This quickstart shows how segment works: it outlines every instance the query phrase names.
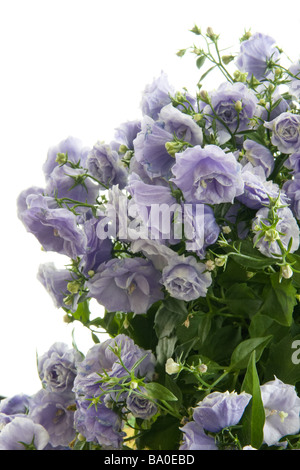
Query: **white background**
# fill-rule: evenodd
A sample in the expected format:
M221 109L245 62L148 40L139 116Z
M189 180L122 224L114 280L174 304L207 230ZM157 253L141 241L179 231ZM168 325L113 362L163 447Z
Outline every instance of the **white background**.
M138 0L0 0L0 117L1 155L0 186L1 196L0 343L0 395L9 396L21 392L32 394L40 389L35 362L36 352L41 355L56 341L63 341L71 346L73 325L62 323L63 312L55 308L48 294L36 278L38 264L52 260L59 266L64 266L64 259L51 253L43 253L36 239L26 231L16 215L16 198L21 191L33 185L44 186L42 167L49 147L72 135L81 139L84 144L91 146L98 140L111 141L115 127L123 122L141 117L139 105L143 88L164 70L168 75L170 83L179 90L186 86L193 94L200 74L191 53L180 59L176 55L177 50L197 44L197 37L188 31L196 24L204 31L209 25L222 37L221 44L236 52L244 30L258 31L271 35L294 61L299 55L300 8L298 0L285 2L222 0L152 0L148 1ZM93 344L89 334L76 322L75 339L80 349L85 353ZM207 79L206 88L214 88L214 82Z

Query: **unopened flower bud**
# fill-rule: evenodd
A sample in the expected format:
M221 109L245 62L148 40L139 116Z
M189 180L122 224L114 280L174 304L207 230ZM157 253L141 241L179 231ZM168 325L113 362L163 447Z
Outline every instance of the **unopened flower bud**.
M286 266L281 266L281 270L280 270L282 278L288 279L292 277L293 275L293 271L290 265L284 265Z
M135 389L138 388L138 383L135 381L131 381L130 386L131 389Z
M193 118L195 122L199 122L202 118L203 117L202 114L198 113L197 113L193 115Z
M88 276L91 277L93 277L95 273L93 270L89 270L88 272Z
M128 151L128 149L126 145L122 144L121 144L119 148L119 153L124 154Z
M234 56L232 55L225 55L223 56L222 57L222 61L225 65L229 64L233 59L234 61Z
M207 91L205 90L201 90L198 95L201 100L206 103L209 103L209 96Z
M224 266L225 262L226 262L226 258L224 257L216 257L214 261L216 266L220 267Z
M55 161L60 165L61 165L65 164L68 160L68 156L66 152L66 154L62 153L57 153L57 156Z
M205 364L200 364L198 368L200 373L206 373L207 371L207 365Z
M165 368L166 373L170 375L178 373L180 370L180 365L177 363L171 358L170 358L166 361Z
M223 233L228 234L231 232L231 228L228 226L223 226L222 229Z
M206 269L209 271L213 271L214 267L215 269L215 264L213 260L207 260L205 263Z
M242 111L243 107L242 102L239 100L235 102L235 109L239 114Z
M77 294L79 290L80 286L80 283L77 281L72 281L67 284L67 289L70 293L75 294Z
M278 231L275 229L270 229L266 231L265 234L264 240L269 242L273 242L279 239L280 237Z

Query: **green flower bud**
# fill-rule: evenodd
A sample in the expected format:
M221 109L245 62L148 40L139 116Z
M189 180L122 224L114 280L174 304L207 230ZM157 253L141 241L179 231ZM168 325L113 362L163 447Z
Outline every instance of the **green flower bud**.
M67 286L68 291L73 294L77 294L80 288L80 283L77 281L72 281L68 283Z
M235 57L232 55L225 55L223 56L222 57L222 62L226 65L227 65L233 60L234 60Z
M292 277L293 275L293 271L290 265L284 265L286 266L281 266L281 268L280 273L283 278L288 279Z
M239 114L242 111L243 107L242 102L239 100L235 102L235 109Z
M278 231L275 229L270 229L266 231L265 234L264 240L269 242L273 242L279 239L280 239L280 237Z
M57 156L55 161L60 165L61 165L65 164L68 160L68 156L67 153L63 154L65 153L57 153Z

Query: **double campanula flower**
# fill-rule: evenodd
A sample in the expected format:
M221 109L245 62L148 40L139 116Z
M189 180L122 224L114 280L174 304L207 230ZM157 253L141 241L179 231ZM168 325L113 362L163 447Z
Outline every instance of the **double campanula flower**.
M6 424L0 433L0 450L44 450L49 441L49 435L47 431L43 426L24 416L25 417L16 417L10 422Z
M149 419L157 413L158 409L155 403L147 398L147 392L145 388L141 386L140 390L133 390L128 393L126 400L126 407L132 414L136 418L145 419Z
M150 306L164 297L159 282L161 277L161 273L155 269L151 262L141 258L126 258L124 259L113 259L100 265L94 276L90 280L86 282L86 286L89 290L89 296L95 299L109 311L113 312L118 311L140 313L146 313Z
M263 168L266 178L270 176L274 168L274 157L268 148L250 139L246 139L243 144L243 146L245 151L243 160L251 163L255 167L259 166Z
M52 392L42 389L31 397L33 401L28 415L32 421L43 426L47 431L49 435L49 444L54 447L61 446L68 446L75 437L76 433L74 426L74 411L75 397L73 392Z
M99 223L103 218L101 214L99 217L92 217L84 221L82 225L83 230L86 236L86 244L85 251L80 260L79 267L85 275L90 271L95 271L102 263L107 261L111 259L112 253L112 240L108 237L100 239L97 234L97 227Z
M67 209L58 207L54 198L33 194L26 197L27 209L19 212L19 217L23 223L27 231L35 235L45 251L53 251L68 256L73 259L75 259L85 252L86 242L86 236L77 224L77 220L75 215Z
M70 271L66 269L57 269L52 262L40 264L37 275L37 278L45 288L51 297L56 308L63 307L75 311L77 307L77 303L76 301L71 305L65 303L65 299L70 293L67 287L69 282L72 282L74 279Z
M60 198L69 198L83 203L94 204L99 192L99 185L89 178L85 178L86 170L81 168L77 169L74 169L66 165L55 167L47 179L47 184L45 190L45 192L48 196ZM78 212L79 208L77 208Z
M241 172L244 183L244 190L243 194L237 197L237 200L241 202L246 206L252 209L260 209L263 205L268 205L269 201L269 197L276 198L279 194L279 188L277 184L273 183L273 181L267 181L265 175L263 168L260 166L253 167L250 162L243 167ZM281 194L282 198L285 196Z
M139 239L132 242L131 243L130 249L132 253L142 253L145 257L151 261L156 269L161 270L166 266L167 266L169 261L171 257L176 256L176 252L175 252L170 248L164 244L157 240L145 239Z
M223 393L219 392L214 392L205 397L202 401L198 403L193 412L193 419L207 431L216 433L227 427L238 424L251 398L250 394L243 392L239 394L227 391Z
M31 401L31 397L27 394L21 393L22 394L13 395L12 397L8 397L0 401L0 413L2 413L6 415L17 415L26 414L30 406Z
M160 111L163 107L171 102L170 94L174 94L174 89L169 83L167 75L162 71L159 77L155 78L152 83L146 86L144 90L142 95L141 108L143 114L150 117L155 120L157 119Z
M172 169L174 176L171 180L176 184L183 194L186 202L200 202L208 204L217 204L227 202L233 202L234 198L242 194L244 190L244 183L241 174L241 166L232 153L225 153L220 147L213 145L208 145L203 148L196 146L185 150L181 153L176 154L176 162Z
M79 352L72 348L70 349L67 344L60 342L56 342L50 347L48 351L39 357L37 363L39 376L43 386L48 391L60 393L72 390L75 377L77 373L76 367L76 363L82 359L82 358Z
M87 155L89 150L89 147L84 146L80 140L70 135L68 138L60 142L56 145L49 148L47 155L47 158L43 166L43 171L47 181L54 170L60 164L56 161L58 154L63 154L67 155L68 159L71 163L76 164L80 163L80 166L85 168Z
M265 410L264 441L269 446L276 445L280 445L279 440L285 436L298 434L300 429L300 399L298 396L294 386L282 382L282 381L275 377L275 379L266 383L260 387L263 404Z
M121 159L117 151L112 149L109 145L97 142L88 154L86 166L87 165L88 172L105 186L119 185L120 189L122 189L126 186L128 173L126 168Z
M287 154L292 154L300 150L300 116L296 114L289 112L284 112L277 117L273 120L269 122L265 122L264 125L266 128L271 130L271 141L273 145L277 147L280 152Z
M293 215L292 210L288 207L284 207L277 209L278 221L275 229L265 230L264 228L264 235L260 238L261 230L262 230L260 222L263 222L267 227L271 225L269 218L269 207L263 207L257 211L252 224L252 229L255 233L253 240L258 250L264 255L268 257L275 257L282 254L280 247L276 240L280 240L285 250L289 245L291 238L292 240L290 251L292 253L298 249L299 245L299 239L300 231L296 220Z
M86 437L87 441L94 441L103 446L111 446L119 449L125 433L122 432L122 422L117 413L108 407L110 400L115 398L115 394L110 394L109 389L105 383L105 376L122 378L128 375L127 370L132 370L135 365L139 362L134 371L136 377L145 377L145 380L152 380L155 366L155 358L151 351L147 351L136 345L132 339L123 334L119 334L115 338L111 338L90 348L85 357L77 366L77 375L74 382L74 386L73 390L75 394L77 408L75 414L75 423L76 429ZM90 402L98 397L98 401L94 405ZM126 396L123 393L121 398L126 400ZM104 396L100 396L104 390ZM100 380L103 375L104 381Z
M182 300L189 301L206 296L207 290L212 281L211 275L209 272L205 272L206 268L204 264L197 262L193 256L183 257L185 256L176 256L171 258L167 266L162 270L162 279L161 281L172 297Z
M174 138L181 140L191 145L201 145L203 140L202 130L190 116L183 113L171 104L162 108L158 116L158 120L156 121L147 116L142 119L141 130L134 142L135 157L137 161L143 165L148 175L152 178L161 176L166 177L170 177L170 170L174 163L173 155L175 154L177 146L187 145L185 144L177 143Z
M205 204L198 204L195 203L191 204L183 204L184 217L185 245L187 251L194 251L202 260L205 256L207 247L215 243L217 240L220 233L220 227L216 221L213 209L209 206Z
M219 144L223 144L231 138L231 134L249 129L251 126L251 120L254 116L257 109L258 101L254 92L245 85L245 84L238 82L231 84L224 81L217 90L209 94L209 103L203 109L203 114L206 115L207 121L207 125L215 124L218 135Z
M298 99L300 98L300 60L298 59L297 61L292 64L289 68L289 72L295 76L293 77L289 76L289 81L288 85L290 94L295 98Z
M172 241L175 237L173 223L176 212L181 210L180 207L172 193L169 185L165 181L165 185L147 184L142 181L138 175L133 173L129 176L128 185L126 188L132 197L129 204L128 208L131 215L140 217L142 219L145 232L143 236L155 239ZM140 233L135 234L131 230L131 237L140 238Z
M119 152L120 150L120 146L126 147L129 150L133 150L134 148L133 142L138 134L141 130L141 120L135 120L133 121L128 121L121 124L115 129L114 140L109 144L113 149Z
M300 152L296 152L294 153L289 155L288 159L284 162L284 166L290 170L291 170L292 175L294 175L297 179L297 174L300 174Z
M241 43L240 50L236 61L236 65L240 71L248 74L248 78L250 79L252 75L258 80L261 80L265 78L270 74L270 70L268 68L268 63L270 60L275 63L279 61L280 55L279 51L275 46L275 40L270 36L260 33L256 33Z
M214 437L206 434L205 431L217 433L223 429L238 424L241 419L246 407L251 399L251 395L244 392L240 394L233 392L229 393L228 391L223 393L219 392L214 392L205 397L202 401L198 403L193 412L193 421L186 424L181 428L183 435L183 442L179 449L184 450L218 450Z
M288 180L284 183L282 188L285 192L290 201L290 207L297 220L300 220L300 173L297 173L293 178Z

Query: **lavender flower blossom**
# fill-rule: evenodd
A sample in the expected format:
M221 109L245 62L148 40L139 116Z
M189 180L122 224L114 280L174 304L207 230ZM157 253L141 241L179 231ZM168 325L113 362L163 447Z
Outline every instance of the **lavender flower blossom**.
M80 160L80 165L85 168L87 155L89 148L83 145L81 141L77 138L71 136L66 139L62 141L58 144L49 148L46 161L43 166L43 171L47 181L50 176L55 168L59 167L59 163L55 161L58 153L67 154L68 160L74 164L77 164Z
M119 125L115 132L113 141L110 145L114 150L119 151L120 145L125 146L129 150L133 150L134 148L133 142L137 136L137 135L141 130L141 120L135 120L133 121L128 121Z
M282 381L275 377L275 380L268 382L261 386L261 394L266 417L264 427L264 442L269 446L276 445L280 445L279 441L282 437L299 433L300 427L300 419L299 415L300 411L300 399L298 396L294 386L283 383Z
M260 209L264 205L268 205L269 201L269 197L276 198L279 194L279 188L277 184L273 183L273 181L267 181L265 175L263 168L260 166L253 167L249 161L242 169L241 175L244 181L244 193L236 198L246 206L252 209ZM283 200L284 195L280 196Z
M268 76L270 72L267 67L269 61L278 62L280 55L278 49L274 46L275 40L270 36L260 33L256 33L247 40L241 43L240 50L236 63L237 66L240 71L248 73L250 79L252 74L258 81Z
M295 98L298 99L300 98L300 60L298 59L297 61L292 64L289 68L290 73L294 75L295 77L291 77L289 77L290 81L288 84L290 94ZM294 78L297 77L299 78Z
M173 166L172 171L175 177L171 179L182 191L186 202L200 202L210 204L217 204L225 202L233 202L234 198L242 194L244 189L244 183L241 176L241 166L237 161L232 153L225 153L220 147L213 145L208 145L203 148L197 146L187 149L181 153L176 154L176 164Z
M223 393L219 392L214 392L205 397L201 402L199 402L194 410L193 418L198 425L202 426L205 430L216 433L227 427L238 424L251 398L250 394L243 392L240 395L235 392L228 393L228 391Z
M159 241L155 240L145 239L147 240L139 239L141 240L136 240L132 242L130 248L132 253L139 253L139 252L143 253L145 257L151 261L156 269L161 270L168 265L168 263L171 257L176 256L176 252L175 252L170 248Z
M70 271L66 269L57 269L53 262L49 262L40 265L38 271L37 275L37 279L40 281L47 291L52 299L55 306L57 308L63 307L75 311L77 307L77 302L75 301L72 305L66 304L64 300L70 293L67 288L68 283L73 281L72 275Z
M170 94L174 94L174 89L169 83L166 73L162 71L159 77L155 78L152 83L146 86L142 96L141 107L143 115L150 116L153 120L157 119L160 111L163 107L171 102Z
M141 258L129 258L125 259L113 259L100 265L94 276L85 284L89 291L89 295L94 298L109 311L113 312L118 311L140 313L146 313L150 306L157 301L162 299L163 295L160 289L159 282L161 276L160 272L155 269L152 263Z
M139 392L143 394L143 395L147 395L147 392L144 387L141 387L141 390L136 393L135 391L130 392L127 397L126 402L127 409L132 413L134 417L144 419L149 419L157 413L158 409L155 403L146 398L139 395Z
M38 240L45 251L53 251L68 256L74 260L79 256L84 253L86 244L86 239L84 234L77 225L77 220L75 215L67 209L62 208L58 208L53 198L47 197L40 195L31 195L26 198L27 205L27 209L20 214L20 218L28 232L32 233Z
M183 441L178 450L218 450L214 437L207 435L202 427L197 423L192 421L187 423L180 429L183 433Z
M245 150L244 160L249 162L255 167L260 166L263 168L266 178L272 173L274 166L274 158L272 154L269 149L262 145L256 142L249 139L245 139L243 146Z
M173 134L164 128L164 123L160 121L154 121L150 116L145 116L142 121L141 126L141 131L133 142L134 148L134 156L138 163L142 164L146 172L150 178L161 177L168 177L170 173L170 169L174 163L174 159L167 151L165 146L167 142L173 141Z
M85 178L86 170L82 169L74 169L65 165L55 167L47 179L47 184L45 190L45 192L48 196L60 198L69 198L84 203L93 204L99 193L99 185L89 178Z
M284 162L284 166L290 170L291 170L292 174L297 178L297 174L300 174L300 152L297 152L290 155L289 155L288 159Z
M193 145L202 145L203 141L203 135L202 130L192 118L192 117L186 114L182 113L179 109L175 108L172 104L170 104L163 107L159 113L158 120L164 123L164 129L170 133L175 134L178 139L183 140Z
M297 173L294 177L293 179L288 180L284 183L282 188L283 190L286 194L290 201L290 207L294 215L297 219L298 220L300 220L300 173Z
M194 257L190 256L186 257L182 256L177 256L170 259L168 266L165 267L162 272L162 282L165 287L172 297L183 300L188 301L196 299L200 297L205 297L208 289L212 281L211 275L209 272L205 272L206 268L203 263L198 263Z
M269 122L265 122L264 126L272 131L271 140L272 144L276 146L279 151L287 154L291 154L297 152L300 148L300 116L296 114L289 112L282 113L276 118Z
M49 437L49 442L53 447L60 446L68 446L70 442L74 439L76 434L74 426L74 414L73 407L75 403L75 397L73 393L67 392L63 393L49 392L43 389L42 389L33 396L33 401L29 413L29 418L36 423L41 425L48 431Z
M20 394L14 395L11 397L6 398L0 401L0 413L2 413L8 415L26 414L26 413L30 406L31 401L31 397L26 394L22 393Z
M217 241L220 231L220 227L217 223L215 218L213 209L204 203L201 208L199 204L184 204L184 227L186 242L186 251L194 251L202 260L205 256L207 247L213 244Z
M88 442L95 442L104 447L108 446L117 449L119 449L122 443L123 438L126 434L122 430L122 422L120 416L111 409L107 408L104 404L100 403L99 404L90 406L92 402L88 399L93 397L86 397L87 399L82 399L76 401L77 408L74 415L74 423L76 430L84 436Z
M38 373L44 388L50 391L60 393L72 390L75 377L77 373L76 368L76 363L82 359L81 355L74 349L69 349L66 343L56 342L50 347L48 351L38 358Z
M49 435L45 428L41 425L33 422L29 417L15 417L12 421L5 425L5 426L0 433L0 450L28 450L26 449L42 450L46 447L49 441Z
M280 247L277 242L277 239L279 239L286 250L292 237L292 243L290 251L292 253L298 249L299 245L299 237L300 231L297 223L290 208L288 207L278 208L277 213L279 220L276 226L276 230L269 235L267 231L264 236L259 239L259 236L261 232L259 228L261 220L265 225L270 225L270 221L268 220L269 212L269 208L265 207L258 210L252 224L252 228L256 233L253 240L256 246L261 253L268 257L275 257L282 254Z
M118 154L118 153L109 146L100 142L97 142L89 153L87 159L87 166L89 173L104 185L106 186L110 186L118 184L121 190L126 186L127 178L127 171Z
M251 124L251 120L256 112L258 101L253 91L251 90L242 83L238 82L231 84L226 82L221 84L218 89L210 94L210 103L204 107L203 112L207 117L207 122L210 123L215 122L218 133L219 144L223 144L230 139L232 133L249 129Z

